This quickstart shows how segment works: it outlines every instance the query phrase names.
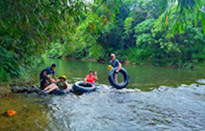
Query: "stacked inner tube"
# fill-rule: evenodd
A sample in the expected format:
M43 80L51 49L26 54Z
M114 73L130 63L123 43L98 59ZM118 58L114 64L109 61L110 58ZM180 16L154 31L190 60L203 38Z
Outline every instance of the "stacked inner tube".
M78 81L80 82L76 82L73 86L73 92L76 93L80 94L88 92L91 92L96 90L96 86L88 82L85 84L84 81Z
M124 78L124 81L121 83L116 83L114 79L114 74L115 76L116 70L119 68L114 68L109 72L108 79L110 83L114 88L121 89L126 87L129 83L129 76L127 72L124 68L121 68L119 71L120 74L121 72Z

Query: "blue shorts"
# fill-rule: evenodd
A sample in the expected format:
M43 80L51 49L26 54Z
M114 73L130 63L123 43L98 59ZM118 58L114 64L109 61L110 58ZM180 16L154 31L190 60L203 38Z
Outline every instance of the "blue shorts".
M115 72L114 74L114 78L117 78L118 77L118 73Z

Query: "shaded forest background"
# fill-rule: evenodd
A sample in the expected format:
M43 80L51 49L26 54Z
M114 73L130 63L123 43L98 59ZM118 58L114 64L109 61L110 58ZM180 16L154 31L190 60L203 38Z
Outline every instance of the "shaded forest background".
M109 59L108 54L115 53L121 62L125 62L142 64L167 65L190 68L199 63L203 63L205 59L205 4L204 0L104 0L84 1L78 0L74 1L70 0L38 0L34 1L26 0L5 0L0 2L0 79L2 81L7 81L11 78L24 75L25 70L29 70L39 62L39 58L45 57L60 58L89 59L94 59L100 61L105 61Z

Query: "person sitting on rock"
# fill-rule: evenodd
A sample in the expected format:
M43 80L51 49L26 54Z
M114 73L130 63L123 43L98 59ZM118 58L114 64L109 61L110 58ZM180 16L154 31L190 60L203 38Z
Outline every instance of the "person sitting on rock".
M40 83L41 89L44 89L46 87L51 83L58 81L57 80L54 69L56 68L56 65L54 64L52 64L51 67L44 69L40 74ZM53 76L55 80L52 79L49 75L49 74L53 74Z
M92 83L90 84L95 84L95 80L98 80L97 73L96 71L94 76L93 73L94 71L91 70L91 72L90 70L88 76L87 74L85 80L85 84L87 84L87 82Z
M69 91L69 86L67 82L66 81L66 77L67 76L63 75L62 76L58 78L61 80L57 81L57 83L53 83L47 86L42 92L46 94L47 94L55 90L62 90L66 92L64 93L68 93Z

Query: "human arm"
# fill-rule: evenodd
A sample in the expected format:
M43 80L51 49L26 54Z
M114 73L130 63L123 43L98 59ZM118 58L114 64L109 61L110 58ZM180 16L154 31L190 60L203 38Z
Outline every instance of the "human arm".
M120 70L122 65L121 64L119 61L118 66L118 70L117 68L116 72L120 72L118 71Z
M45 70L43 73L43 77L44 76L48 77L47 72Z
M96 71L94 76L95 78L95 80L98 80L97 73Z
M51 69L47 68L43 71L43 76L48 77L46 78L51 79L51 77L49 75L50 70ZM54 73L53 72L53 74L54 74Z
M84 84L87 84L87 77L89 76L86 76L84 80Z
M66 92L69 92L70 90L70 88L67 82L65 80L65 84L67 88L66 87Z
M53 76L55 80L55 82L58 82L57 78L54 72Z
M57 81L52 79L51 76L47 75L48 81L53 83L57 83L58 81L57 79Z

